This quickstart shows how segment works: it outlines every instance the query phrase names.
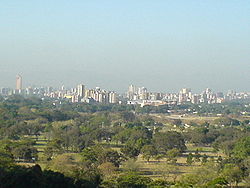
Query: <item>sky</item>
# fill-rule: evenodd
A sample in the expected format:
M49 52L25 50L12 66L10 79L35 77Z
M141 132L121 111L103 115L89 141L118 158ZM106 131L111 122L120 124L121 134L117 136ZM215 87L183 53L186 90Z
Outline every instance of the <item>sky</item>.
M51 86L58 87L62 85L73 87L81 83L85 84L87 88L99 87L120 92L125 92L130 84L147 87L151 91L171 92L178 91L182 88L186 87L198 92L208 87L216 91L225 91L232 89L239 91L250 91L250 0L132 0L48 0L0 0L0 87L15 87L15 78L17 74L22 74L24 86Z

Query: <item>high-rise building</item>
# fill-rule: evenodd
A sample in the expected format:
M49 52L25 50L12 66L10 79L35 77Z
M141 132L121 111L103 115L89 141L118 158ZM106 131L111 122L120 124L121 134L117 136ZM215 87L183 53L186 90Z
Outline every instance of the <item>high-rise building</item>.
M141 88L138 88L138 92L139 98L143 100L147 100L148 99L148 95L147 88L143 87L139 87Z
M16 78L16 90L21 90L22 88L22 77L19 75L17 75Z
M199 96L197 95L193 95L192 98L191 102L194 104L198 104L199 102Z
M180 93L185 94L185 95L190 93L191 91L191 89L189 88L182 88L180 92Z
M117 103L117 94L114 92L110 92L109 95L109 103Z
M77 88L77 95L82 98L85 97L85 86L83 84L79 84Z
M128 89L127 96L129 100L133 100L134 96L138 93L137 92L136 86L132 85L130 85Z

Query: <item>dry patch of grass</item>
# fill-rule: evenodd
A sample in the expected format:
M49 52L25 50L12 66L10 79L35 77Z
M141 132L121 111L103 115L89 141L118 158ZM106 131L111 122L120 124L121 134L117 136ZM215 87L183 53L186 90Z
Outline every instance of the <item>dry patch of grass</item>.
M202 167L202 163L201 159L204 155L208 156L208 161L211 160L215 160L220 156L224 157L224 153L220 152L215 153L212 147L197 147L192 145L188 145L188 149L187 152L183 153L183 155L177 158L177 160L175 164L170 164L172 163L168 162L167 158L164 158L158 161L153 159L152 159L148 162L143 159L141 155L138 157L137 162L140 164L139 171L143 175L151 178L156 179L162 178L166 180L173 181L177 180L183 175L190 174L197 170L197 169ZM201 157L199 162L195 161L190 165L186 163L187 157L189 153L195 154L196 149L198 149Z
M156 120L165 124L166 124L174 120L176 120L178 119L182 121L187 124L193 122L199 124L206 122L212 122L220 117L215 116L211 117L204 116L190 115L178 115L172 114L174 115L157 114L152 114L150 115L156 119Z

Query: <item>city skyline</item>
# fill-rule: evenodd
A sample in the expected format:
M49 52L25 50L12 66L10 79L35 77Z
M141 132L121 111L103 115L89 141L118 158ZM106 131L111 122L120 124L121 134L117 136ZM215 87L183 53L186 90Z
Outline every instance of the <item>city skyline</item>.
M69 86L63 85L65 84L54 86L48 85L44 85L32 84L34 85L27 84L24 86L23 82L23 78L21 74L17 74L15 78L15 87L11 87L11 86L4 87L0 85L0 88L17 90L15 91L17 92L30 88L52 88L62 90L70 90L75 89L76 93L80 96L82 97L84 94L87 88L105 88L107 89L106 87L100 85L96 86L91 86L87 84L89 83L83 82L79 82L72 85L67 85ZM240 93L245 92L249 94L250 90L242 90L240 91L233 88L229 89L225 91L220 90L216 90L213 88L205 87L203 88L199 91L193 90L193 87L179 87L177 90L173 91L167 91L164 88L159 90L152 90L152 88L150 88L150 92L169 93L175 93L183 90L189 90L193 92L194 93L200 93L204 91L204 90L211 89L215 92L220 92L224 93L231 92L238 92ZM129 83L126 88L123 88L124 92L119 92L119 90L117 89L108 89L108 90L113 92L114 91L120 94L123 94L129 92L135 93L135 90L143 90L147 91L149 87L146 86L148 85L137 85L133 83L134 84Z
M0 2L1 41L0 48L1 52L0 57L0 87L14 86L12 78L19 72L25 79L24 86L33 85L70 86L80 82L88 83L90 87L99 86L124 92L128 84L144 85L158 92L163 87L168 91L176 91L183 87L192 87L194 91L200 91L204 88L212 88L216 90L225 91L232 89L239 91L245 91L250 90L250 78L249 74L250 66L250 34L250 2L245 0L233 1L218 1L214 0L208 1L185 0L171 1L151 1L143 0L133 1L129 0L125 2L111 0L107 2L77 0L73 2L55 0L54 2L48 0L33 2L13 0Z
M29 81L27 80L26 79L27 84L23 84L23 78L21 74L17 74L15 80L15 87L7 86L1 86L0 84L0 88L9 88L11 89L15 88L15 90L21 90L23 89L33 87L31 88L42 87L50 87L58 89L64 87L64 88L69 90L75 87L79 96L83 96L83 92L84 94L86 87L85 89L87 83L83 84L81 84L85 82L81 82L75 83L71 85L67 85L63 84L54 86L50 85L29 84L28 85ZM164 87L159 90L152 90L152 87L151 90L152 92L169 93L174 93L184 88L193 90L191 92L199 93L210 87L204 87L198 91L193 89L193 87L182 87L180 86L177 90L173 91L168 90L165 88ZM140 88L146 88L144 89L150 88L146 86L148 85L139 85L130 83L128 84L127 84L126 88L123 88L122 91L116 88L115 89L111 89L109 88L107 89L111 91L115 91L120 94L125 93L127 93L127 88L129 88L129 91L131 86L135 86L137 89ZM231 91L240 92L250 92L250 90L236 90L235 88L231 88L227 90L216 90L213 88L211 89L216 92L221 92L226 93ZM92 86L88 85L88 88L107 88L101 85Z
M179 92L169 93L159 92L153 91L144 87L140 87L133 85L129 85L128 89L126 93L120 95L116 91L112 91L98 87L92 88L86 87L86 84L79 84L69 88L66 88L64 85L59 88L47 87L32 87L22 88L22 79L21 75L16 75L16 89L4 88L0 88L0 95L6 97L10 96L14 94L19 94L23 96L36 96L42 98L50 98L55 101L62 100L66 100L73 103L85 103L94 104L98 103L105 104L118 104L139 105L142 107L147 105L154 106L167 105L171 106L184 104L186 103L199 104L203 103L210 104L215 104L222 103L228 101L240 99L250 99L250 92L238 92L231 90L226 93L220 92L216 92L209 88L204 89L202 92L198 93L193 92L191 88L182 88Z

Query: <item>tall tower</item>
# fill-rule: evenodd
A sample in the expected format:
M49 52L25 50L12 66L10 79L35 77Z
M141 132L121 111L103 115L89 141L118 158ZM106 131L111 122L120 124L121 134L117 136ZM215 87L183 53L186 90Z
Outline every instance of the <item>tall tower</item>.
M17 75L16 78L16 90L21 90L22 88L22 77L19 75Z
M129 100L133 100L135 94L137 94L136 87L134 85L130 85L128 89L127 96Z
M79 84L77 88L77 95L82 98L85 97L85 86L83 84Z
M117 101L117 94L114 92L110 92L109 95L109 103L116 103Z

